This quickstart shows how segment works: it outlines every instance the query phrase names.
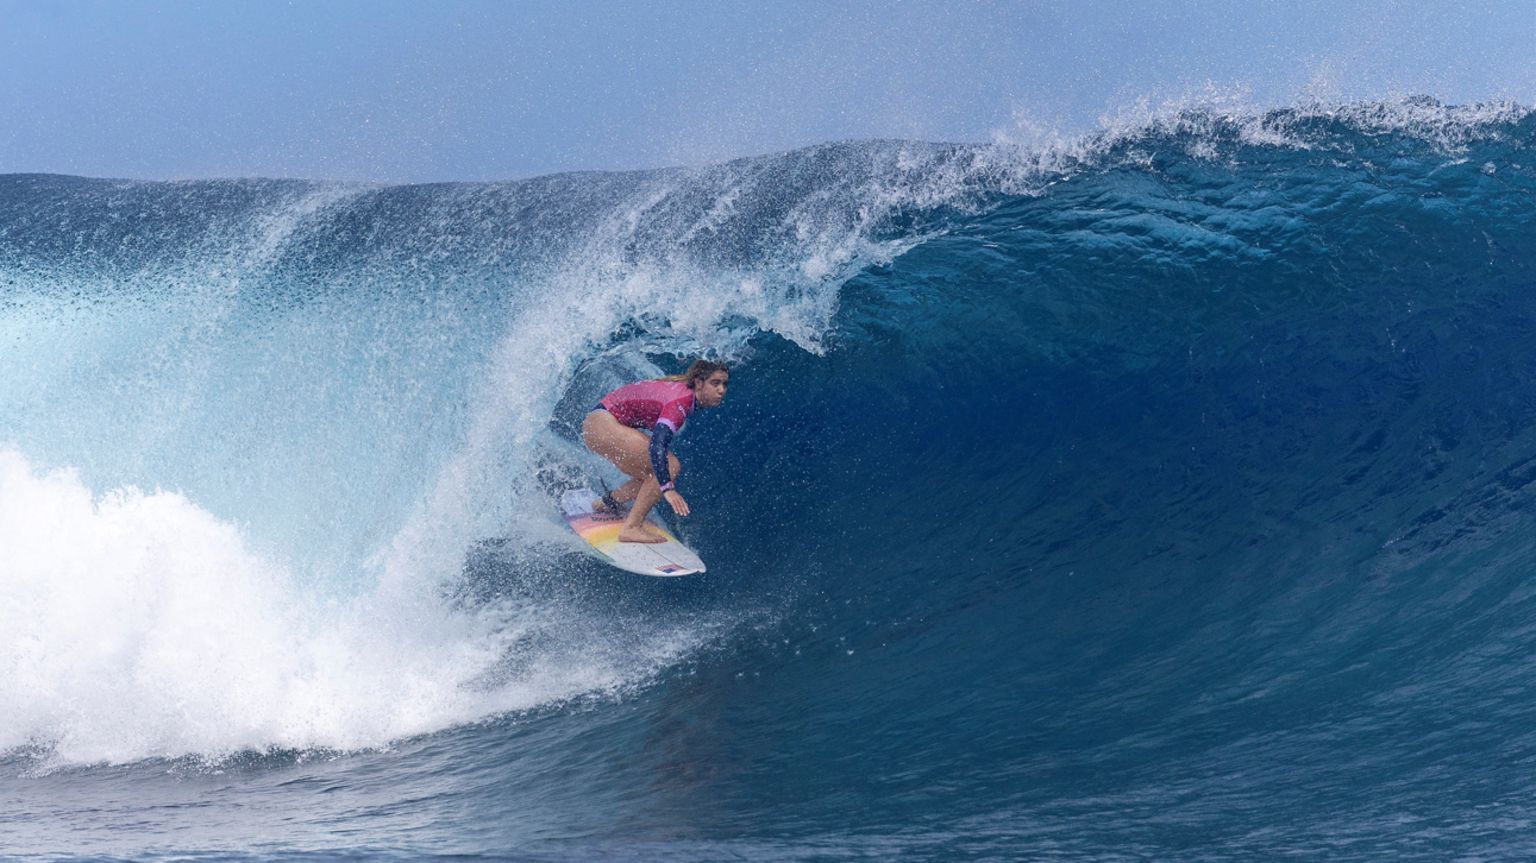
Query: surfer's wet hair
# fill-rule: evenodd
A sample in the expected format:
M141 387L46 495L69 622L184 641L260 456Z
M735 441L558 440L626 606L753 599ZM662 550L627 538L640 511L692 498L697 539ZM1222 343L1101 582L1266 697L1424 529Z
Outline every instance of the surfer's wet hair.
M698 382L706 379L715 373L720 371L729 372L729 367L725 363L699 359L693 362L683 374L665 376L658 380L667 381L686 382L691 390Z

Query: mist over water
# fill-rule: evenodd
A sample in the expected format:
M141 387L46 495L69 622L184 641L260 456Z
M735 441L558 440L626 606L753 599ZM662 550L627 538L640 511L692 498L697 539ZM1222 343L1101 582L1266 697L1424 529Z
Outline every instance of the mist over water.
M1520 856L1528 807L1527 610L1532 301L1533 115L1515 103L1456 107L1419 99L1264 111L1204 108L1131 119L1098 135L1050 146L839 143L685 170L559 175L512 183L385 186L250 180L144 183L32 175L0 176L0 548L0 801L23 816L0 830L0 849L135 857L223 850L264 857L364 847L382 854L852 858L1399 857ZM665 585L616 573L585 557L557 520L550 490L606 469L574 441L581 415L612 385L676 369L698 354L733 362L727 406L696 416L679 444L693 516L681 528L711 567L708 576ZM69 840L55 827L87 808L104 815Z

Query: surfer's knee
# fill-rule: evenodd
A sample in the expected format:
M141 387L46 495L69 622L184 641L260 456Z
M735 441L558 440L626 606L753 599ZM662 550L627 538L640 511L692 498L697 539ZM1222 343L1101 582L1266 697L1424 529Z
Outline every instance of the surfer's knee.
M675 454L668 453L668 462L671 476L674 481L681 474L681 465L679 460Z

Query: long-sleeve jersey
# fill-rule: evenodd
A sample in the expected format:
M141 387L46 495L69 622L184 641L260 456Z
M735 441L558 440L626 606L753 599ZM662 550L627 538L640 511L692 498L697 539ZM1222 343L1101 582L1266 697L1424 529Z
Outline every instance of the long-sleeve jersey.
M694 408L694 393L685 381L646 380L625 385L607 394L601 401L601 406L627 427L651 430L652 435L648 453L654 473L663 490L671 488L672 484L667 456L672 438L680 432Z

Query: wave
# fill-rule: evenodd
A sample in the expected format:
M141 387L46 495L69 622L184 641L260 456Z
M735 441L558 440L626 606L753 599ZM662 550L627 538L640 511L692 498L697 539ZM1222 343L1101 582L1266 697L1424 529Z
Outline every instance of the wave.
M1031 803L1002 777L1019 771L1060 792L1089 748L1112 764L1152 750L1189 775L1253 734L1299 740L1305 712L1325 702L1367 727L1412 729L1446 714L1397 702L1427 666L1464 709L1509 710L1508 696L1475 691L1518 635L1531 399L1527 359L1534 116L1520 105L1450 107L1423 100L1263 111L1198 108L1121 118L1099 135L1045 146L846 142L692 169L560 175L510 183L379 186L258 180L149 183L26 175L0 176L0 334L11 358L0 375L0 536L29 550L0 563L4 650L0 750L32 747L65 764L275 749L373 747L497 715L661 680L686 657L767 671L761 734L799 734L809 754L857 746L861 776L936 777L957 758L976 765L977 801L934 810L952 817ZM599 470L572 442L573 423L604 388L700 354L736 363L732 403L698 421L682 445L695 510L687 534L711 565L710 580L628 609L570 593L611 576L571 552L543 491L551 474ZM910 717L859 731L806 719ZM824 802L847 772L829 769L804 799ZM1306 764L1358 737L1296 751ZM1031 768L1041 746L1060 760Z

